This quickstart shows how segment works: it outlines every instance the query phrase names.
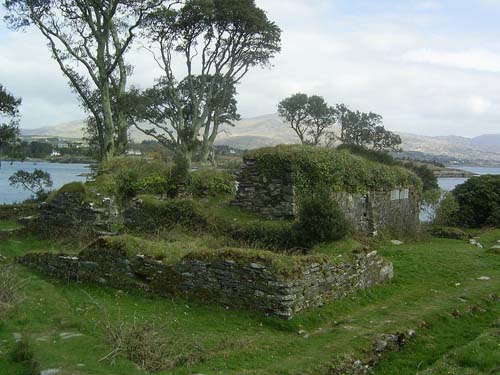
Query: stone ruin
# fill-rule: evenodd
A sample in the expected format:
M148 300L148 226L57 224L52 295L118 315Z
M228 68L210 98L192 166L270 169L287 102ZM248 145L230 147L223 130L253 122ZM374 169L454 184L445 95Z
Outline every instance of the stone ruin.
M368 191L362 194L358 193L337 192L333 194L340 208L351 222L356 232L363 235L376 235L380 230L389 229L393 231L410 233L415 232L419 225L420 199L417 189L412 186L404 186L397 189L388 190L382 188L376 191ZM287 171L279 178L268 178L259 171L257 159L246 156L237 177L238 188L236 197L232 204L243 209L259 213L271 219L292 219L296 217L297 211L297 195L292 171Z

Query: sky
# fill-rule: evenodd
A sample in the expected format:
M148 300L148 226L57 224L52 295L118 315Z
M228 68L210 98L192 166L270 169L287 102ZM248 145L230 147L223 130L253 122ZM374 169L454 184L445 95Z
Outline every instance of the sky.
M331 104L344 103L353 109L375 112L383 116L385 126L394 131L427 135L450 135L473 136L500 132L500 0L255 0L283 30L282 52L272 62L270 69L253 68L238 87L238 106L240 114L246 118L275 113L279 100L298 92L321 95ZM0 82L11 92L23 98L21 128L35 128L82 119L84 115L78 104L78 100L50 55L42 36L34 28L24 32L10 32L0 20ZM150 54L136 45L127 58L135 67L131 83L144 88L150 86L160 74Z

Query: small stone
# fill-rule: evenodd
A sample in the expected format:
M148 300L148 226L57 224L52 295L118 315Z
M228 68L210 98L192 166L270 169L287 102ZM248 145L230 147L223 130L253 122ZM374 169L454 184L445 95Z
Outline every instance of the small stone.
M60 369L48 369L40 372L40 375L55 375L59 374L62 370Z
M20 342L22 338L22 334L17 332L14 332L13 335L14 339L16 342Z
M486 276L482 276L476 279L482 281L487 281L491 279L491 277Z
M405 244L401 241L397 240L391 240L391 242L392 244L397 246Z
M66 340L74 338L83 336L83 334L77 333L73 333L63 332L65 333L60 333L60 335L61 339Z
M409 338L414 338L416 335L416 331L412 329L408 330L407 334Z

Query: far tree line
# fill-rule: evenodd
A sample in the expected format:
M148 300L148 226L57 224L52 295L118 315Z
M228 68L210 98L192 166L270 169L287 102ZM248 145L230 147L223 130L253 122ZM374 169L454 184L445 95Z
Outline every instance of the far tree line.
M360 146L377 151L399 151L402 140L398 135L385 129L382 123L382 116L372 112L366 113L349 109L345 104L338 104L330 107L323 97L315 95L311 96L301 93L297 93L281 101L278 106L278 112L281 118L292 128L299 138L302 144L331 146L337 143Z

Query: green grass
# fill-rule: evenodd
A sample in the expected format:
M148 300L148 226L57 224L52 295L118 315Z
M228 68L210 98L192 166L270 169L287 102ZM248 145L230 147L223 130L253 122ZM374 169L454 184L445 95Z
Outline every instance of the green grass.
M162 298L88 285L70 283L41 276L24 268L18 268L19 277L24 280L24 302L0 323L0 368L7 374L22 374L23 367L12 362L8 353L14 346L13 333L29 333L36 359L43 369L60 368L62 375L78 374L82 375L119 374L146 375L135 365L120 355L114 365L100 360L113 349L106 339L103 324L108 319L113 322L155 322L166 336L177 338L180 343L197 343L204 354L203 360L161 374L184 375L198 373L209 375L222 374L322 374L331 362L344 355L363 356L363 350L369 350L375 337L383 333L403 332L411 328L417 328L417 338L400 352L391 354L375 368L375 374L417 374L447 374L448 366L452 374L492 374L498 350L497 330L493 325L500 314L500 301L491 299L491 295L500 291L500 257L471 246L463 240L432 239L427 241L396 246L383 243L377 248L379 253L394 263L396 277L393 282L300 314L290 322L268 317L261 313L228 309L199 301ZM9 258L33 251L69 251L54 244L31 237L13 239L0 243L0 253ZM333 245L317 247L314 253L334 256L359 246L356 241L344 241ZM484 238L485 244L500 239L500 231L488 231ZM83 335L65 341L59 336L64 332L75 332ZM482 276L489 276L490 280L477 280ZM188 241L179 234L178 242ZM480 306L487 311L482 312L473 306ZM461 313L456 317L452 314L456 309Z
M0 230L6 230L15 229L20 227L18 223L17 225L17 222L13 220L9 220L11 221L0 221Z

